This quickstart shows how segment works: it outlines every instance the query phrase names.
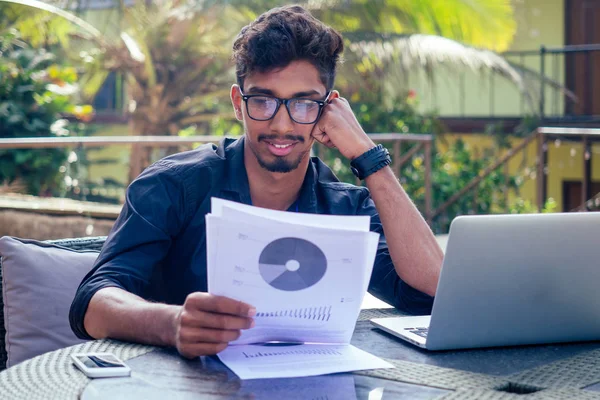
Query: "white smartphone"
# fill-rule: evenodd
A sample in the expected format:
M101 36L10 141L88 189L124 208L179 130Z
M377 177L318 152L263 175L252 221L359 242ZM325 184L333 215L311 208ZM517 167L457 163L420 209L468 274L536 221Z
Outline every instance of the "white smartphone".
M91 378L114 377L130 376L131 372L131 369L114 355L110 353L78 353L70 355L74 364L87 376Z

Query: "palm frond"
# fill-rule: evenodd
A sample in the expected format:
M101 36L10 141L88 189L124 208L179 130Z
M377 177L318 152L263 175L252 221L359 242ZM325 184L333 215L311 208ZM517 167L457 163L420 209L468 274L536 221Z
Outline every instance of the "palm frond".
M529 91L534 101L539 100L539 94L542 89L542 85L547 88L557 91L574 102L578 102L578 98L576 94L561 83L547 77L536 71L521 65L510 63L513 68L521 75L525 84L525 89Z
M84 20L71 13L44 2L35 0L0 0L0 2L17 4L23 6L29 7L38 10L42 10L61 17L70 22L85 32L98 39L102 37L101 32L95 28L95 27Z
M305 0L304 4L319 18L339 29L345 34L354 31L368 31L386 34L427 34L447 37L476 47L499 51L505 51L512 41L516 30L516 24L510 0L393 0L348 1L340 0Z
M136 61L141 63L145 62L146 58L145 54L135 40L126 32L121 32L121 38L126 48L128 49L132 59Z
M503 57L491 51L477 49L443 37L431 35L418 34L406 35L380 35L372 33L350 33L345 35L350 41L349 50L363 60L367 59L378 60L382 65L391 66L406 71L412 71L420 69L433 70L440 68L459 69L467 68L475 72L492 71L514 83L521 91L524 86L522 75Z

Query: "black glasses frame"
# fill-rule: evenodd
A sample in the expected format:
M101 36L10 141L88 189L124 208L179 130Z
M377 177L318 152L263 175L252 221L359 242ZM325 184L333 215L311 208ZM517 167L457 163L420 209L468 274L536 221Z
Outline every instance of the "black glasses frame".
M284 99L269 95L262 94L246 95L239 90L246 105L246 110L248 115L252 120L259 121L267 121L273 119L279 110L282 104L284 104L291 120L299 124L304 124L308 125L316 123L319 119L321 115L324 106L326 105L331 92L328 92L324 100L318 100L300 97L296 98ZM291 113L288 103L295 100L309 100L315 102L319 105L319 111L315 120L311 122L300 122L294 119ZM277 106L270 118L261 119L255 118L251 116L248 106L248 100L254 97L264 97L271 98L277 101Z

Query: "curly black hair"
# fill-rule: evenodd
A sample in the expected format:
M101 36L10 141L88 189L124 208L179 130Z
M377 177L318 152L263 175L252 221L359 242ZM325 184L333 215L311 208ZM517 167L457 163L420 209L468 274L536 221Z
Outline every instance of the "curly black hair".
M315 66L319 72L321 80L329 92L333 88L337 66L343 50L343 40L340 34L332 28L319 21L301 6L294 5L275 8L261 15L253 22L243 28L235 40L233 47L233 59L236 65L237 83L243 88L244 78L255 72L267 72L275 69L284 68L292 62L299 60L306 60Z

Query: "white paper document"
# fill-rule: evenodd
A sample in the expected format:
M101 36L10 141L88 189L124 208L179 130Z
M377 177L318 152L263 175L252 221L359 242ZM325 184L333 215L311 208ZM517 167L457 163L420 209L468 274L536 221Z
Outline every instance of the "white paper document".
M301 370L302 376L319 375L337 372L345 372L359 370L392 367L389 363L349 344L339 345L311 344L280 346L248 345L230 346L217 356L233 371L243 379L297 377Z
M379 235L369 231L369 216L331 216L273 211L212 198L212 213L206 216L207 231L208 283L209 292L243 301L256 307L255 328L242 331L241 337L219 354L219 358L242 379L306 376L363 369L386 368L392 365L349 344L372 271Z

